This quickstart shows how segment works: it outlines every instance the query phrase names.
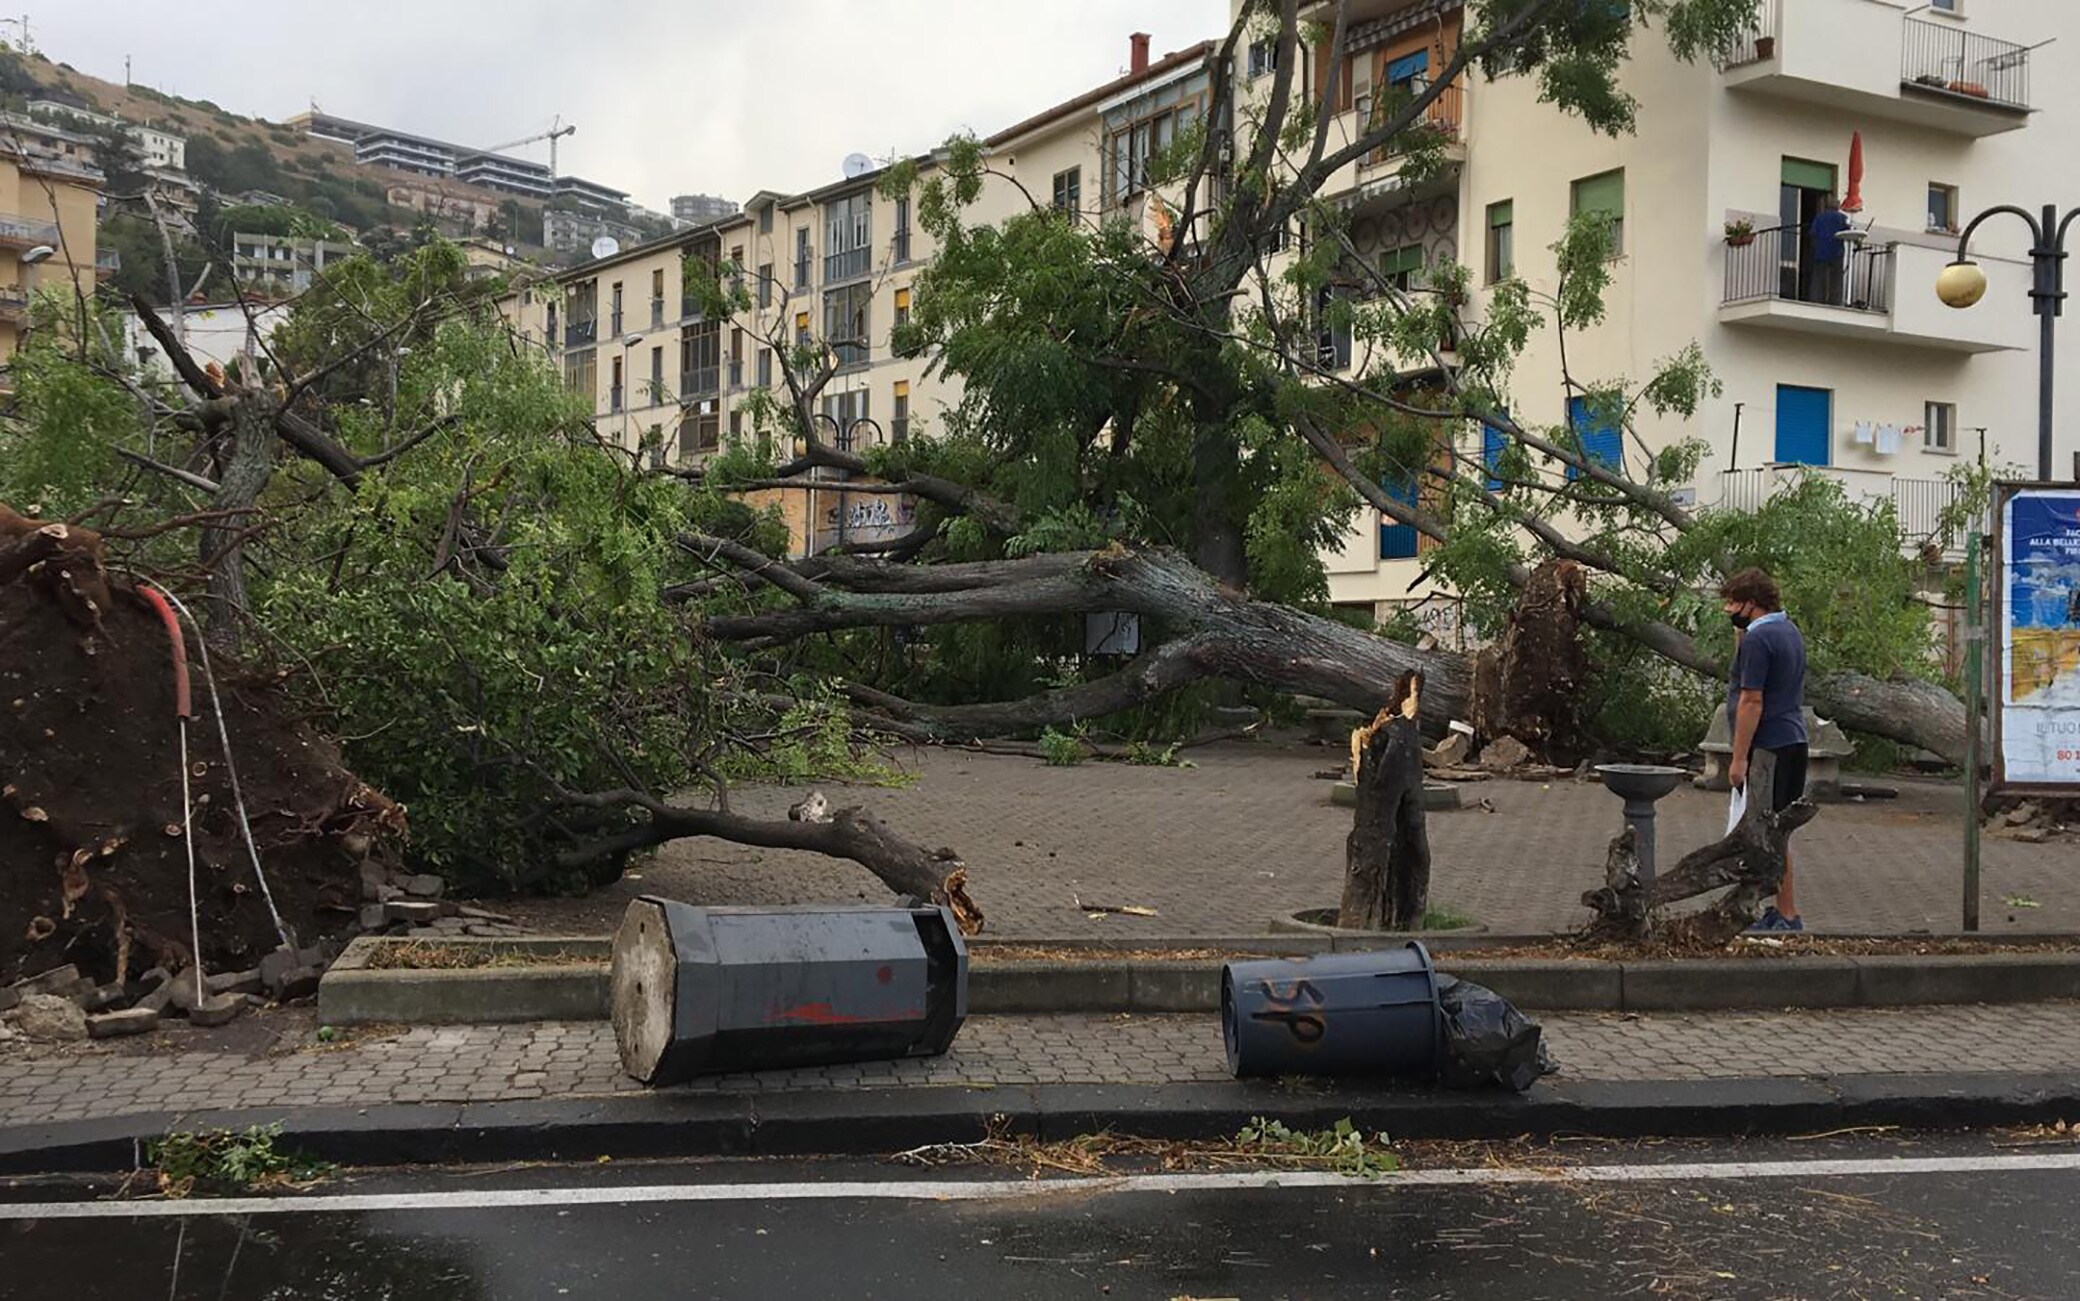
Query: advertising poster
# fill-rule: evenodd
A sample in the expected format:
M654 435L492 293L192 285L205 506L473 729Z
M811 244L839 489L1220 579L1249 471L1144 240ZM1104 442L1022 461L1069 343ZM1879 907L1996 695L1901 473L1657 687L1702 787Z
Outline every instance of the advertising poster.
M2061 786L2080 791L2080 486L2013 489L2002 504L2000 526L2001 599L1998 683L2000 783L2017 786Z

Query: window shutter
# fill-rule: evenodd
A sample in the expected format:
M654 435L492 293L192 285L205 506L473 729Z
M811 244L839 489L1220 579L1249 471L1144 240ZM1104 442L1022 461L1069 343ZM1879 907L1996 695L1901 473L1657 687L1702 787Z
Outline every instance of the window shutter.
M1513 225L1513 201L1502 201L1490 205L1488 211L1488 224L1491 229Z
M1831 192L1835 189L1836 171L1833 165L1786 157L1782 161L1781 182L1798 188L1820 190Z
M1426 73L1428 69L1428 51L1419 51L1393 60L1386 65L1383 80L1390 85L1398 85Z
M1624 174L1621 169L1576 181L1573 186L1573 214L1578 215L1591 212L1602 212L1622 219L1624 206Z

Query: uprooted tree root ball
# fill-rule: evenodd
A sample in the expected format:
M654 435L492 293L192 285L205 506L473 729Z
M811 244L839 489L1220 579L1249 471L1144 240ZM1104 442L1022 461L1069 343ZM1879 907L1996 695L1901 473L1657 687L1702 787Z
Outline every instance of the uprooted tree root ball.
M101 982L130 980L154 966L177 971L193 958L171 647L164 625L133 588L108 582L105 608L82 610L41 560L0 579L0 983L67 962ZM334 746L286 714L274 681L247 676L220 658L214 666L251 826L278 908L301 944L350 928L360 902L359 858L403 836L403 810L346 771ZM281 943L241 835L208 690L197 671L189 736L200 925L205 964L213 969L250 967ZM19 540L0 539L0 574L14 548L32 545L38 533ZM106 582L96 559L86 570Z

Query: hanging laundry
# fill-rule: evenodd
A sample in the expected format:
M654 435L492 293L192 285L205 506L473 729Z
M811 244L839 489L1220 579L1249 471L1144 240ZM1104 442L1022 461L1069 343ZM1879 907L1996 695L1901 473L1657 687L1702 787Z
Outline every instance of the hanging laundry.
M1899 426L1887 424L1880 427L1876 435L1876 454L1888 456L1897 454L1901 449L1902 434Z
M1873 425L1868 421L1859 421L1854 424L1852 437L1854 442L1859 445L1868 446L1874 442L1874 432Z

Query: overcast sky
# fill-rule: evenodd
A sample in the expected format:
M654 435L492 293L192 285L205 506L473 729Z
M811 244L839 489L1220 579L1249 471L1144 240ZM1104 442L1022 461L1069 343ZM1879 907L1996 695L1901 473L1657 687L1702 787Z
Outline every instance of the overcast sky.
M1156 56L1224 32L1229 0L1048 0L1035 4L948 0L367 0L344 4L138 0L25 1L36 47L49 58L120 83L127 54L137 82L276 121L316 104L330 113L482 148L541 131L558 114L580 129L559 143L559 170L622 188L655 209L676 193L709 192L741 202L758 190L798 191L838 178L844 155L922 151L963 127L986 134L1123 73L1130 31L1149 31ZM512 152L546 161L546 145Z

